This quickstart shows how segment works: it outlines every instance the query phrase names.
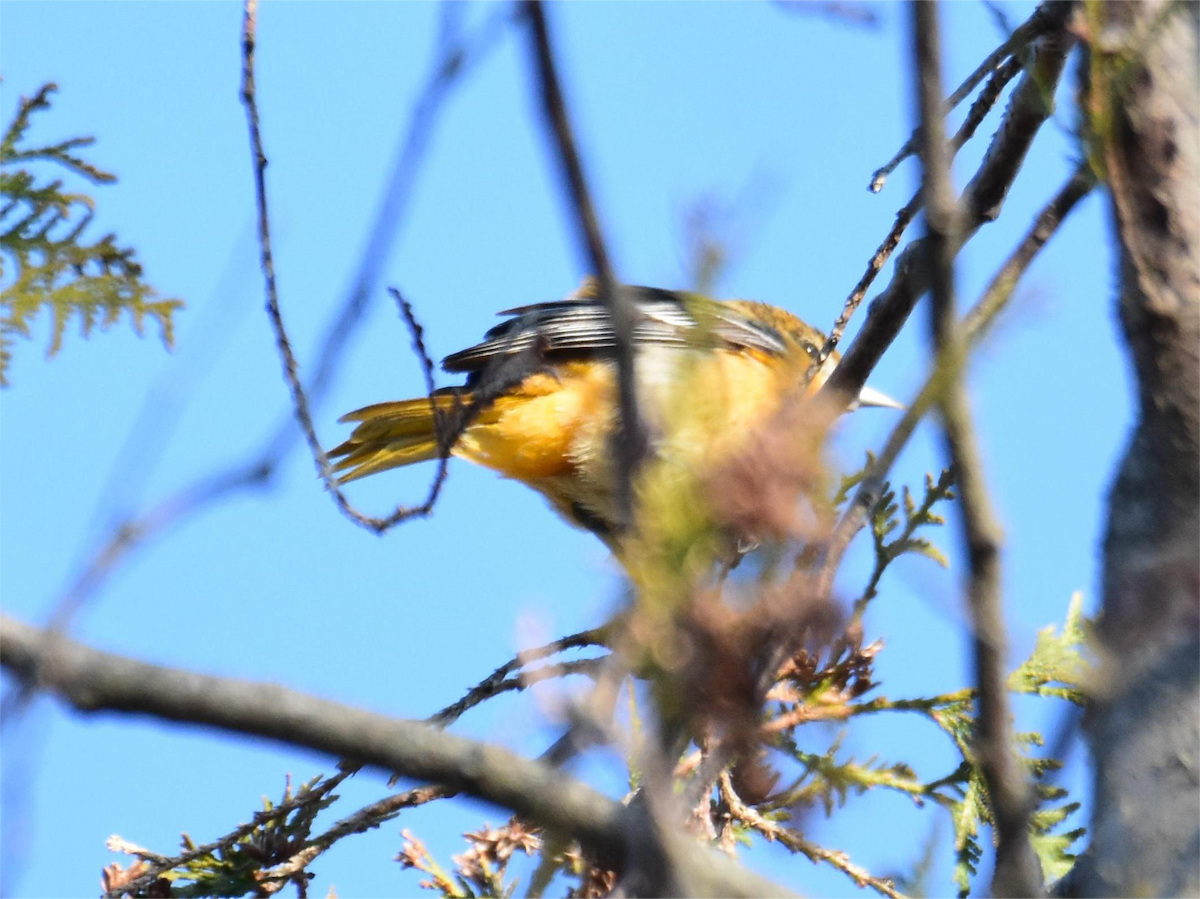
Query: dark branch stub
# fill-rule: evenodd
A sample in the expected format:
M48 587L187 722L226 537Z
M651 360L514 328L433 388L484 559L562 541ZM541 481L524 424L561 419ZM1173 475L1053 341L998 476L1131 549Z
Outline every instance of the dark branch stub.
M546 128L552 138L561 175L575 212L574 218L589 263L598 282L598 293L612 320L615 340L614 352L618 381L619 425L613 439L613 451L617 464L617 509L624 526L631 524L634 511L633 485L637 470L648 449L648 439L638 409L634 360L633 328L637 318L636 308L623 294L613 273L574 139L560 85L543 6L538 0L527 0L525 7L532 35L532 52Z

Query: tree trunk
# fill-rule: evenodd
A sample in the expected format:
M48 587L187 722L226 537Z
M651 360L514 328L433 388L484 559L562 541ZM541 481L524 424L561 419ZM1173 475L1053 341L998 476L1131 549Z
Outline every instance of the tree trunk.
M1106 168L1120 261L1119 314L1137 383L1139 419L1109 496L1109 520L1104 544L1103 609L1098 632L1101 659L1087 729L1095 761L1095 804L1089 850L1072 877L1071 893L1089 896L1200 895L1200 418L1200 61L1196 49L1200 5L1124 2L1092 6L1105 21L1091 33L1093 122ZM1110 110L1110 117L1096 117L1096 108Z

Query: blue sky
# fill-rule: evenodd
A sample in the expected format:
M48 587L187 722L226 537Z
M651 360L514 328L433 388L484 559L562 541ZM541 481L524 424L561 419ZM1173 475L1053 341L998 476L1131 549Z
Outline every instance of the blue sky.
M41 621L112 520L260 447L288 409L255 259L250 157L239 94L239 5L9 2L4 7L2 118L46 80L60 85L53 109L36 119L32 140L95 134L90 159L121 177L98 193L97 231L116 230L164 294L184 298L174 354L120 324L85 341L69 329L62 353L46 361L47 321L19 345L0 420L0 594L6 614ZM219 674L273 681L398 716L422 717L453 700L525 644L599 624L621 599L620 579L600 542L561 523L532 491L456 462L435 515L376 539L339 516L297 445L272 484L193 517L120 567L76 622L75 635L107 650ZM878 197L865 184L912 128L905 8L881 4L882 27L871 32L767 4L589 4L550 7L567 94L618 276L632 283L687 287L681 212L701 197L757 196L752 226L719 291L783 305L826 329L916 181L917 164L906 162ZM1104 495L1133 412L1113 311L1113 268L1103 197L1088 197L1039 260L971 369L971 384L990 482L1006 530L1005 585L1013 664L1029 653L1038 627L1061 621L1075 589L1095 608ZM431 62L439 8L418 3L268 3L260 10L258 72L282 309L304 371L354 275L396 147ZM95 894L109 833L167 852L184 829L200 842L221 835L282 789L285 772L301 781L334 766L313 754L139 720L77 717L45 698L4 735L4 893L35 896ZM513 30L453 92L440 118L383 278L414 302L435 357L474 342L500 308L562 296L585 274L539 124L523 34ZM868 636L887 639L878 669L886 696L928 695L969 684L957 545L951 530L938 537L953 561L948 573L919 558L896 564L867 620ZM457 833L503 817L497 810L463 802L430 806L335 848L318 864L314 895L414 894L418 878L392 862L402 825L417 832L443 860L461 848ZM1069 79L997 224L986 227L960 258L959 296L972 302L1074 163ZM382 286L316 416L326 446L345 436L337 416L363 404L419 394L422 377ZM939 813L888 795L867 795L827 823L812 818L810 836L880 873L908 869ZM923 722L901 718L864 722L846 733L845 752L912 762L924 777L943 775L953 759L942 737ZM535 754L554 736L549 690L470 713L457 729ZM1002 37L982 3L945 4L946 84L957 84ZM922 308L877 370L872 383L899 398L912 397L925 372L926 319ZM811 895L856 895L842 875L769 848L751 855L759 868ZM432 471L423 466L355 484L351 497L376 514L422 497ZM844 422L834 460L852 470L896 421L890 412L865 412ZM896 467L895 482L916 485L940 464L936 430L924 425ZM342 814L383 795L380 778L360 775L343 788ZM855 544L840 587L854 597L869 571L867 546ZM971 174L996 123L991 118L957 162L959 184ZM1045 729L1061 709L1023 702L1018 727ZM165 400L133 440L143 450L122 453L148 392ZM948 846L941 847L938 888L947 893ZM468 28L490 13L475 3L463 11ZM1005 6L1017 22L1033 4Z

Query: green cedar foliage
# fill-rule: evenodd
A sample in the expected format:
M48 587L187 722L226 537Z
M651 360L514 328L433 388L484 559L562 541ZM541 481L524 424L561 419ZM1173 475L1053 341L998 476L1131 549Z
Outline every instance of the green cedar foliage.
M46 84L31 98L23 98L0 144L0 272L4 284L0 299L0 385L8 385L14 336L31 337L30 326L43 308L51 315L52 334L47 356L59 351L67 324L76 315L86 338L98 321L106 329L126 313L139 336L147 316L157 321L165 344L171 346L173 338L173 313L184 304L176 299L159 299L156 291L146 283L133 249L120 247L113 233L92 242L83 235L94 215L95 203L88 194L64 192L62 180L43 180L25 165L44 163L59 166L95 184L112 184L116 178L77 155L77 151L94 143L91 137L76 137L45 146L29 147L24 139L33 114L48 108L56 85Z

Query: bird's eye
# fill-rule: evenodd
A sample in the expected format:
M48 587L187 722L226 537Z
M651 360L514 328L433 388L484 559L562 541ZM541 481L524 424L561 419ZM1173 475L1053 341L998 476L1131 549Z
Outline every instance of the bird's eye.
M808 341L802 341L801 343L802 347L809 357L815 359L818 354L818 349L815 345Z

